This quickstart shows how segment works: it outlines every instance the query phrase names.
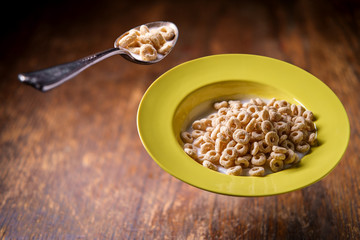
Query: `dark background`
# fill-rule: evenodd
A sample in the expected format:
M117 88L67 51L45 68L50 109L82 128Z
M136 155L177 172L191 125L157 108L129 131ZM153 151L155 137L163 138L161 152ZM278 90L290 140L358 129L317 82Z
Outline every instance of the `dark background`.
M360 117L360 3L354 0L286 1L154 1L87 1L11 2L1 10L0 97L0 238L13 239L360 239L360 179L359 175ZM294 64L310 72L330 87L343 103L351 123L351 137L348 149L337 167L323 180L301 190L273 197L247 198L223 196L197 189L174 178L157 166L142 146L136 130L136 110L143 94L156 78L169 69L186 61L209 55L224 53L246 53L268 56ZM156 20L168 20L177 24L180 34L176 47L162 62L149 66L135 65L118 56L114 56L95 65L54 90L42 93L17 81L17 73L31 71L74 60L112 47L117 36L135 26Z

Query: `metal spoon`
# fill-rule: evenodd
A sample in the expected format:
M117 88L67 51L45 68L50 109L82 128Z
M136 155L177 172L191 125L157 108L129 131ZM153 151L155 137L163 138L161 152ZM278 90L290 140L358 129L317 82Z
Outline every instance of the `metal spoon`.
M111 56L120 54L121 56L130 61L139 64L152 64L156 63L160 61L167 56L175 45L179 35L178 29L174 23L162 21L158 21L145 24L148 28L167 26L173 28L175 31L175 36L172 42L172 48L164 55L158 55L157 59L150 61L146 61L142 60L136 55L132 53L128 50L124 48L119 47L117 43L120 38L127 33L127 32L122 35L115 40L114 44L114 48L109 49L81 59L76 61L71 62L55 66L41 70L27 73L22 73L18 75L18 79L22 82L30 85L39 90L44 91L44 92L56 87L68 80L74 77L81 72L92 65L107 58ZM133 28L139 30L140 26Z

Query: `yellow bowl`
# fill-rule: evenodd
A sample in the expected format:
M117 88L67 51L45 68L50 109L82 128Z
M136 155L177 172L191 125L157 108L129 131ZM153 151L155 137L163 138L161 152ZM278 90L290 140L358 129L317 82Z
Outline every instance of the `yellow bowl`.
M138 110L137 123L139 135L143 144L147 151L160 167L177 178L196 187L209 191L222 194L238 196L265 196L279 194L303 188L318 181L330 173L340 160L346 149L349 141L350 131L349 121L345 109L334 93L321 81L309 73L295 66L279 60L261 56L241 54L225 54L205 57L187 62L173 68L158 78L149 88L144 95ZM185 127L202 109L215 100L252 97L254 96L269 99L273 97L302 105L313 112L316 118L319 146L312 148L311 152L303 158L298 166L262 177L236 176L230 176L207 169L192 159L183 151L179 134Z

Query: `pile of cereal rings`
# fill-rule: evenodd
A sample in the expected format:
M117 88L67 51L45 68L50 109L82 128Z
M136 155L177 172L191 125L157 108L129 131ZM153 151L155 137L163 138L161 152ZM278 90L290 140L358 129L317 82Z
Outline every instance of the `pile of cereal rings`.
M235 100L217 102L213 106L216 112L209 115L209 116L193 122L190 130L181 132L181 138L184 143L183 148L188 155L209 169L225 173L229 175L244 176L261 176L280 171L295 165L302 159L298 156L308 153L311 147L317 145L317 136L313 113L305 109L300 105L291 104L284 100L271 99L268 103L258 97L245 103Z

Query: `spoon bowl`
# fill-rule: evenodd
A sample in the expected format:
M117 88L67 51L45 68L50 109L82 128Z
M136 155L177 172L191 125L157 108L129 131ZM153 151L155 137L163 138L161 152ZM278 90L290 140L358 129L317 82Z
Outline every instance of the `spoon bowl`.
M126 32L117 38L114 43L114 48L109 49L89 56L75 61L28 73L20 73L17 78L22 82L28 84L41 91L47 91L60 85L70 79L74 77L87 68L113 55L120 55L129 61L139 64L147 65L156 63L164 59L169 54L176 44L179 34L178 29L174 23L163 21L158 21L156 22L151 22L143 25L147 26L149 29L153 28L157 28L165 26L170 27L174 30L175 34L174 38L171 40L172 46L166 54L158 54L158 56L155 60L149 61L142 60L139 55L132 53L127 49L119 46L118 43L119 39L129 32L130 30ZM132 29L139 30L141 26L138 26Z
M175 33L175 34L174 38L170 41L172 45L171 49L165 54L158 54L158 55L157 59L150 61L146 61L141 59L139 55L131 52L127 49L126 48L122 48L118 43L120 39L130 31L130 30L126 32L117 38L114 43L114 48L119 48L124 50L125 51L121 56L130 61L135 63L147 65L156 63L160 61L168 55L171 51L175 45L177 41L179 33L177 26L174 23L165 21L155 21L157 22L152 22L145 24L141 24L146 26L150 29L154 28L167 27L174 29ZM132 29L135 30L140 30L141 25L134 28Z

